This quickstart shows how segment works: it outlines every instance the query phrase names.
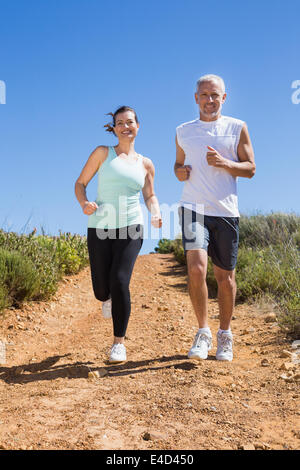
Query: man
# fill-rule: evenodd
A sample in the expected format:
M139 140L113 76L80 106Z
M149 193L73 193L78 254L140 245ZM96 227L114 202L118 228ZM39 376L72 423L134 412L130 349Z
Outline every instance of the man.
M217 360L231 361L233 357L233 337L230 327L235 301L236 290L235 273L239 234L239 216L236 185L237 177L252 178L255 172L254 154L246 124L242 121L220 114L226 98L224 81L221 77L214 75L205 75L197 81L195 99L200 111L200 119L185 123L176 128L176 160L174 171L179 181L185 181L179 209L180 222L182 229L182 239L187 261L189 294L198 321L199 329L187 357L200 360L208 358L208 352L212 347L212 336L208 323L208 293L206 281L208 254L212 260L214 273L218 286L218 295L220 326L217 336Z

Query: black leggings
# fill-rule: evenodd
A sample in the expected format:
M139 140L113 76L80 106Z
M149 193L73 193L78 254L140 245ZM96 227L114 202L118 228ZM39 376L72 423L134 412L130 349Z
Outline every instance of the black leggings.
M88 232L87 239L90 263L93 289L96 298L101 301L105 301L111 298L112 302L112 318L113 322L114 336L119 337L124 337L127 329L131 308L129 285L134 265L143 242L143 227L140 225L134 225L120 229L104 229L88 228Z

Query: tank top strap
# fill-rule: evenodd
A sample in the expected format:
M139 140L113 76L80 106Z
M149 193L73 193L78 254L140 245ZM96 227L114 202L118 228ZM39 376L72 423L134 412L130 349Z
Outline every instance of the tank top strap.
M143 159L144 157L140 154L136 154L138 155L138 159L137 163L140 167L142 170L144 174L145 176L147 172L145 167L143 163Z
M106 160L107 162L113 160L111 159L115 158L116 154L115 150L113 146L109 146L108 149L108 154Z
M143 158L144 158L141 154L137 154L138 156L138 161L142 166L143 164Z

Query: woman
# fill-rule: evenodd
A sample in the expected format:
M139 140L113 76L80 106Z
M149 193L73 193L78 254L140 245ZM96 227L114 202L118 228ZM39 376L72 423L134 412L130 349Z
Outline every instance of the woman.
M151 223L155 228L160 228L162 223L159 204L154 192L154 166L150 159L136 153L134 147L139 128L138 118L134 110L124 105L112 114L113 122L105 126L108 132L113 132L119 141L115 147L99 146L91 154L75 184L75 193L84 213L89 216L88 223L88 234L87 238L92 280L95 297L102 302L102 311L105 318L112 315L114 335L114 340L110 351L109 362L113 363L126 361L126 350L124 341L131 308L129 286L134 265L143 242L143 217L139 200L141 189L147 209L151 212ZM98 171L98 195L95 203L88 201L86 194L86 187L90 181Z

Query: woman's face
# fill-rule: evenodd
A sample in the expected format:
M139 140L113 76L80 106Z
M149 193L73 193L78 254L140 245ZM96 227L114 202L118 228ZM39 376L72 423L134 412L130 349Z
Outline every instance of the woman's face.
M125 112L117 114L115 118L115 125L114 130L117 137L122 140L126 139L127 140L134 140L138 132L139 126L135 119L135 114L131 111L125 111Z

